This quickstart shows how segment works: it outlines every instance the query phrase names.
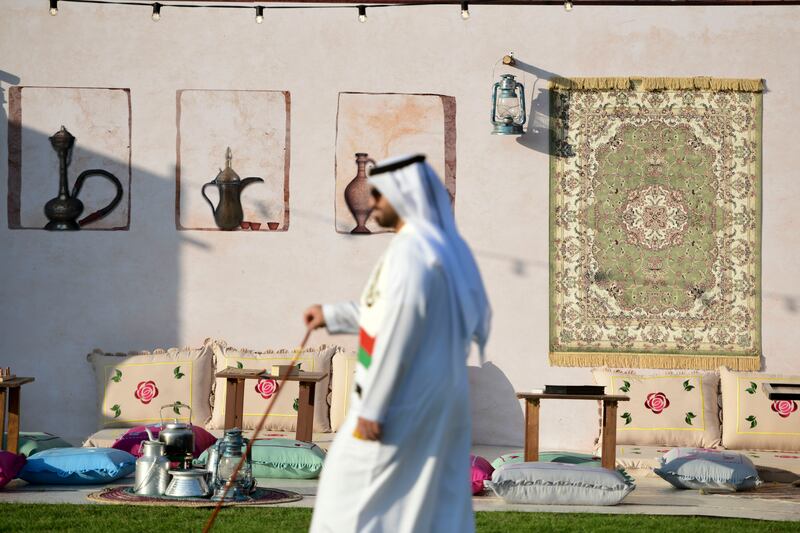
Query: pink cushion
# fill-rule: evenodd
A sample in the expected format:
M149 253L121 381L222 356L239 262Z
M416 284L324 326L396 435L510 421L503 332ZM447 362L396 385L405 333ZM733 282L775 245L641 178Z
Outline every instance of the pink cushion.
M471 455L471 481L472 493L477 494L484 490L483 481L491 479L494 469L486 459L480 456Z
M126 451L137 457L141 457L141 442L149 439L144 425L134 427L129 430L112 444L112 448ZM194 441L193 457L197 458L208 448L216 442L217 438L200 426L193 425ZM161 429L160 424L149 425L153 437L157 439Z
M3 487L16 477L26 463L26 459L24 455L19 455L6 451L0 451L0 488Z

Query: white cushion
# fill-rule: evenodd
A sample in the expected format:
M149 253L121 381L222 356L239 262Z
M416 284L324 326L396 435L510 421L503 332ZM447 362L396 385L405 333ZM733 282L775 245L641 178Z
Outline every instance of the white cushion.
M557 463L526 462L503 465L493 473L492 480L485 483L507 503L579 505L617 505L636 487L618 472L600 467Z

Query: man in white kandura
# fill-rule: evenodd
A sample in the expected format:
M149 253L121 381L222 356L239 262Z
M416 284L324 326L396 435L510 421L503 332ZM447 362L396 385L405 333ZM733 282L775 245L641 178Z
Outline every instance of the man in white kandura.
M397 229L397 234L373 271L359 303L353 302L313 306L305 312L306 325L313 328L326 326L330 333L356 333L360 335L355 389L348 416L331 447L321 475L311 527L312 532L468 533L474 530L470 478L471 427L466 359L473 339L483 353L489 332L490 310L481 277L470 250L457 231L447 191L423 155L381 161L370 172L375 219L382 226Z

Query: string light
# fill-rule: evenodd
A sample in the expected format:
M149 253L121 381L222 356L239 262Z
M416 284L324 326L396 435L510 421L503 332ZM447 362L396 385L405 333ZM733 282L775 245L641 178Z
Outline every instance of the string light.
M366 8L367 7L363 5L359 5L361 6L358 6L358 18L359 22L364 23L367 21Z
M256 9L256 15L255 20L257 24L262 24L264 20L264 7L262 6L256 6L255 11Z
M564 3L564 9L567 11L572 11L573 7L573 2L570 0L566 0Z
M151 16L152 20L156 22L160 20L161 16L160 14L161 8L161 4L157 2L153 4L152 9L152 14Z
M470 17L469 6L467 1L462 1L461 4L461 18L465 20L469 19Z
M50 4L49 12L51 16L56 16L58 13L58 8L57 3L58 5L58 0L50 0L49 4Z

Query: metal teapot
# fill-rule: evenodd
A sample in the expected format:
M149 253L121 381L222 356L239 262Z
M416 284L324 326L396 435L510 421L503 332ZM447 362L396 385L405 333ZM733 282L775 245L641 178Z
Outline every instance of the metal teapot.
M191 422L191 407L181 403L174 403L162 406L160 411L161 425L161 430L159 434L159 441L164 443L165 451L166 456L173 462L185 462L192 454L194 450L194 434ZM181 408L188 408L190 413L188 423L179 423L176 416L173 422L165 423L162 415L163 409L169 407L177 411Z
M259 177L249 177L241 179L231 167L232 153L229 146L226 152L226 164L225 169L221 169L215 179L203 185L201 193L211 207L217 226L224 230L232 230L237 228L244 219L241 201L241 192L248 184L265 181ZM216 208L205 192L206 187L216 184L219 194L219 201Z
M123 187L119 180L110 172L100 169L92 169L84 171L77 177L70 195L67 174L67 169L71 161L72 150L76 138L62 125L60 130L49 138L53 149L57 152L59 160L59 192L57 197L48 201L43 209L48 220L44 230L78 230L83 226L102 218L111 212L119 203L123 195ZM105 207L92 213L79 221L78 218L84 210L84 204L77 198L86 179L94 174L104 177L113 183L116 189L116 194L113 200Z

